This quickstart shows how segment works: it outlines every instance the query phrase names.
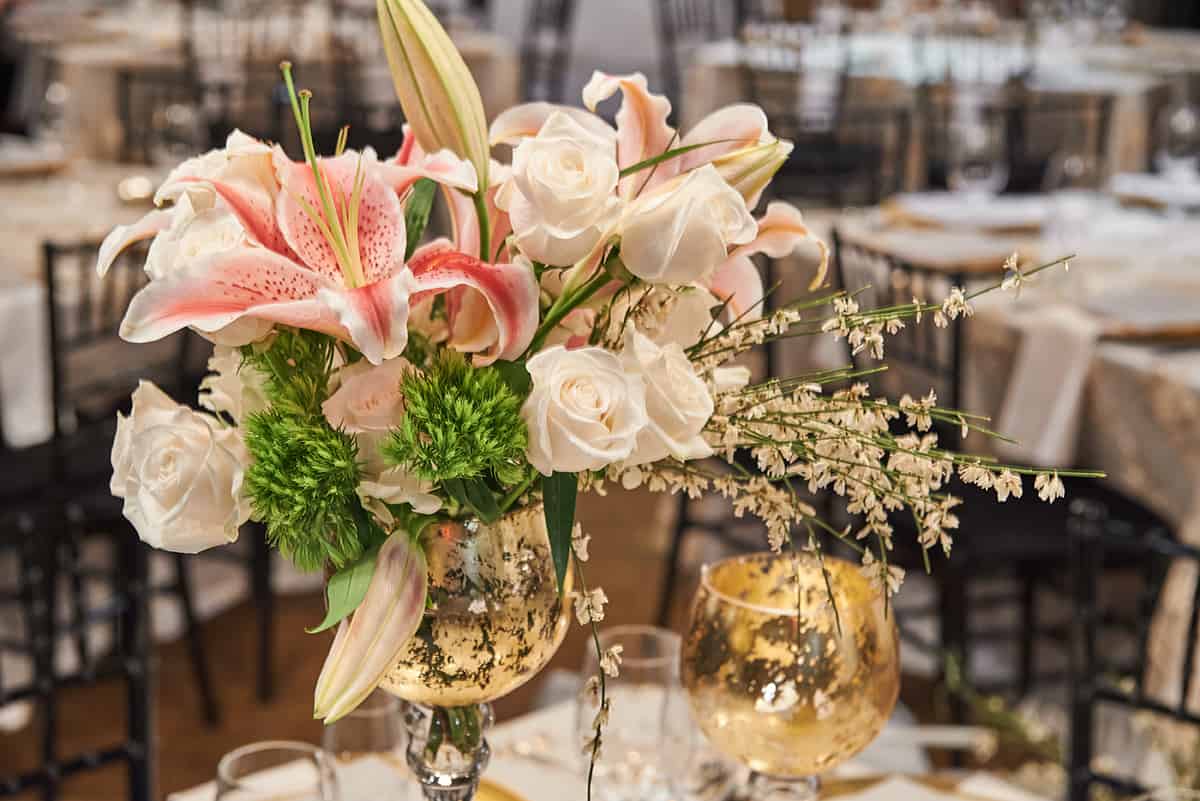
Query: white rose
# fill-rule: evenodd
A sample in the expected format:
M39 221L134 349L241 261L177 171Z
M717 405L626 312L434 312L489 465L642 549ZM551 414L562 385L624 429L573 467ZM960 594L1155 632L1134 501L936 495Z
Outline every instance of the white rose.
M251 414L265 410L269 405L264 386L266 376L249 366L243 366L241 352L236 348L217 345L207 364L209 373L200 384L199 404L212 412L228 414L234 422L240 424Z
M532 390L521 411L529 431L528 460L542 474L600 469L627 458L635 447L638 435L646 425L645 390L640 377L626 375L617 356L600 348L590 347L572 350L556 345L535 355L526 363L532 382Z
M246 243L245 230L237 218L223 206L197 210L188 194L180 196L171 211L171 226L156 235L149 248L145 268L152 280L160 280L180 272L204 258Z
M621 259L632 274L651 283L684 285L707 278L726 258L730 247L751 242L757 233L757 224L747 209L744 198L724 181L712 165L705 165L642 196L626 209L621 226Z
M705 382L699 377L680 345L672 343L661 347L630 326L627 330L625 345L620 358L627 375L640 375L644 382L648 423L638 436L636 446L627 463L631 465L650 463L671 456L680 460L702 459L712 455L713 451L701 434L714 411L714 405Z
M219 427L217 420L178 404L150 382L141 382L134 394L130 417L119 416L112 452L113 475L109 486L114 496L124 499L123 513L143 541L156 548L182 553L193 553L237 540L239 527L250 518L250 504L242 493L243 474L249 457L237 429Z
M406 373L413 369L411 364L402 357L374 365L362 360L344 368L339 372L340 386L323 404L322 409L331 426L353 433L385 433L397 425L403 416L404 406L400 383Z
M615 141L589 130L564 113L558 112L551 115L535 137L524 139L513 152L512 177L497 194L497 205L508 212L519 249L531 259L553 266L569 266L586 257L614 227L620 215L621 203L615 194L620 172L616 159Z

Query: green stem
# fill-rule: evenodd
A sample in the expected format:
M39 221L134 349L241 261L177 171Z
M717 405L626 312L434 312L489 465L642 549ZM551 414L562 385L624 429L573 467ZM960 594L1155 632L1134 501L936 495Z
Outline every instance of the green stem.
M588 300L613 279L603 267L596 274L577 290L563 295L552 305L538 329L526 353L528 355L538 351L551 331L573 310Z
M499 505L501 513L507 513L511 508L529 488L538 477L540 475L535 471L531 471L529 475L519 484L515 487L501 500Z
M480 238L479 249L481 262L489 263L491 254L489 254L491 234L490 218L487 207L485 187L480 189L472 196L479 225Z

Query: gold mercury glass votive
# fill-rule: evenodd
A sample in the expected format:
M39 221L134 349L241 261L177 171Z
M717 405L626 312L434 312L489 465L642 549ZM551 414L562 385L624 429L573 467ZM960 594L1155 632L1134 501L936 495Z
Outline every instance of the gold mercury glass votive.
M511 692L537 674L557 651L569 626L569 611L566 605L572 586L572 571L568 568L561 597L558 590L542 505L522 507L492 523L448 521L429 526L422 538L429 566L429 604L421 624L380 686L385 690L409 702L437 707L457 707L491 702Z
M715 748L743 763L760 776L793 781L815 776L856 755L879 734L895 706L899 688L899 653L896 623L882 596L856 564L838 559L824 558L825 576L815 555L764 553L732 558L704 568L682 654L682 678L697 722Z

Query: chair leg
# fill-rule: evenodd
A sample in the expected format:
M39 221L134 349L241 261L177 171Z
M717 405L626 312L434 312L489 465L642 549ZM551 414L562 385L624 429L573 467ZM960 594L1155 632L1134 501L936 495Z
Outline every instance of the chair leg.
M940 632L941 647L944 654L954 656L959 662L961 677L969 684L971 679L967 581L962 567L954 565L953 561L948 561L939 582ZM965 723L967 716L966 703L958 694L952 694L949 700L953 723Z
M1022 577L1021 608L1021 629L1019 647L1018 691L1021 698L1027 697L1033 688L1036 658L1036 651L1038 634L1037 623L1037 584L1034 576L1026 575Z
M676 522L671 534L671 540L666 559L656 617L657 625L663 628L669 627L673 598L677 583L678 563L687 526L687 507L689 500L686 493L680 492Z
M40 531L32 547L34 567L27 610L27 632L31 642L34 668L33 680L41 714L41 762L43 767L42 796L43 801L56 801L60 795L60 781L58 745L59 721L57 687L56 632L59 547L60 538L71 536L64 525L61 529L56 526L48 530Z
M174 588L183 619L191 666L200 696L203 716L208 725L213 726L219 724L220 714L213 686L203 638L203 633L194 609L190 574L190 566L183 555L175 554L173 558L176 573Z
M72 619L76 629L74 633L75 647L81 672L86 675L90 674L92 667L88 643L87 610L84 581L81 572L81 556L79 544L73 537L68 537L65 546L70 584L72 611Z
M123 538L117 544L121 567L118 574L126 597L126 603L119 622L121 655L127 680L127 703L128 737L127 743L129 795L130 801L151 801L155 796L153 709L153 662L150 651L148 549L132 536Z
M274 599L271 564L271 552L264 529L256 525L253 530L251 565L252 594L256 611L258 631L258 660L257 693L261 702L269 702L274 696L273 654L274 648Z

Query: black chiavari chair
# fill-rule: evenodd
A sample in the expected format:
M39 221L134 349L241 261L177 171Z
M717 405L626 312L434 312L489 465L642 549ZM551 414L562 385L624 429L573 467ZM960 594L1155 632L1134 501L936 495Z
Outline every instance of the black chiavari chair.
M522 100L529 101L563 102L570 63L571 43L577 0L528 0L525 25L521 47L521 68Z
M1019 77L1001 88L989 89L951 84L924 85L918 89L918 113L921 121L928 186L944 189L947 184L953 133L956 126L962 125L963 115L1003 131L1008 180L1004 191L1011 193L1035 193L1043 190L1047 171L1053 156L1062 152L1076 153L1095 159L1096 164L1107 164L1112 119L1113 97L1105 95L1036 91Z
M1094 759L1098 729L1106 712L1121 711L1140 718L1146 715L1169 725L1200 728L1200 711L1190 702L1197 679L1196 653L1200 616L1200 548L1174 540L1165 529L1139 531L1112 519L1104 505L1086 502L1074 504L1071 525L1071 574L1074 608L1071 624L1070 750L1068 757L1068 801L1091 801L1095 789L1104 788L1123 797L1139 796L1156 788L1142 787L1134 776L1121 775ZM1156 631L1156 616L1161 614L1165 589L1171 581L1182 582L1185 593L1177 597L1191 602L1180 609L1182 626ZM1118 555L1128 580L1123 593L1108 590L1110 565ZM1163 670L1167 643L1155 648L1153 638L1168 636L1181 662ZM1166 676L1179 677L1155 681L1150 674L1156 669ZM1118 636L1133 649L1122 648Z
M695 48L724 36L735 35L741 27L746 0L739 0L731 20L729 3L718 0L659 0L655 6L661 91L675 103L683 103L683 72L690 60L691 53Z
M937 593L936 608L899 611L902 632L912 646L939 656L951 653L960 659L969 684L971 647L982 642L1015 642L1017 647L1016 683L989 688L1026 694L1036 682L1062 678L1061 673L1037 672L1037 646L1062 640L1062 622L1047 623L1039 614L1039 594L1048 590L1062 596L1067 590L1058 583L1066 568L1068 511L1066 503L1044 504L1031 492L997 505L995 496L955 480L947 490L964 501L955 511L960 521L950 559L935 558L932 571ZM914 264L834 231L833 240L833 270L841 288L854 295L863 309L911 303L913 296L934 303L978 275L965 271L948 271ZM887 376L899 376L903 386L885 385L892 393L905 390L917 398L933 387L943 408L962 409L964 398L964 359L967 322L961 317L940 329L927 318L920 325L908 320L906 328L886 339ZM1097 481L1064 479L1068 499L1085 498L1104 505L1113 518L1141 531L1163 526L1159 517ZM898 514L890 521L896 530L893 561L910 570L924 570L925 559L918 546L911 518ZM1017 627L982 628L972 624L973 613L1015 608L1020 622ZM939 629L934 643L913 633L912 622L936 613ZM1016 591L982 594L982 579L1006 575L1015 580ZM941 445L952 449L959 434L955 425L935 425ZM849 357L858 368L876 366L864 352ZM966 711L960 702L952 710L957 717Z
M912 109L903 103L879 103L855 99L850 78L850 50L843 47L843 62L837 70L806 70L802 61L804 42L785 39L758 42L742 64L745 96L765 111L773 134L793 142L795 148L772 182L773 194L841 207L849 203L874 205L903 187L907 175L913 128Z
M14 598L0 597L0 603L15 601L22 609L25 637L0 644L0 649L31 660L32 679L17 685L0 676L0 705L31 701L37 709L39 767L0 778L0 798L36 790L48 801L60 798L63 783L75 776L121 761L126 764L130 801L151 801L155 796L153 716L153 672L148 609L149 587L147 551L133 536L112 538L113 569L87 574L86 579L103 587L104 601L86 606L86 615L62 621L57 613L62 579L83 577L77 560L65 555L63 545L86 534L77 521L71 521L58 505L44 502L16 528L0 530L0 543L13 544L22 562ZM125 732L122 742L92 747L76 754L63 753L60 743L59 692L73 687L117 680L125 685ZM63 670L56 655L60 638L83 639L96 627L109 627L114 635L112 652L107 659L80 662L74 670Z

